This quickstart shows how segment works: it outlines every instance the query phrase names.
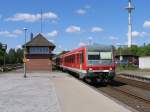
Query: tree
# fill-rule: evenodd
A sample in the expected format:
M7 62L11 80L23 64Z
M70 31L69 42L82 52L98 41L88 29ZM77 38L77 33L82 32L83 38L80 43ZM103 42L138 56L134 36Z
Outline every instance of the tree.
M17 58L16 54L15 49L13 49L11 48L8 53L8 61L9 59L8 63L11 64L15 64L17 61L16 62Z
M4 61L3 63L4 55L4 51L2 49L2 43L0 43L0 65L3 65Z
M16 56L17 58L16 62L18 63L22 63L23 61L22 62L23 58L23 49L20 49L20 48L16 50Z
M137 55L137 56L140 55L139 52L139 47L136 45L132 45L131 48L128 49L130 50L132 54Z

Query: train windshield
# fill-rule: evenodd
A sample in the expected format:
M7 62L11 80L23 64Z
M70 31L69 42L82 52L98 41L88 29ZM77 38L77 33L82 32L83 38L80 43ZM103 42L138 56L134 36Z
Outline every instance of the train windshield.
M89 50L88 55L88 65L110 65L112 62L112 52L90 52Z

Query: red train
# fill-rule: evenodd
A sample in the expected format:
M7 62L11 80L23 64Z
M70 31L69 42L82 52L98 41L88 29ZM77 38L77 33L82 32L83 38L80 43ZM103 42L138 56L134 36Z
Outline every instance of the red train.
M106 82L110 81L114 78L115 74L115 67L114 52L114 48L111 46L92 45L89 45L87 46L81 47L79 48L64 54L57 56L53 59L54 65L58 68L65 70L66 70L77 73L80 79L83 79L92 82L94 81L99 82Z

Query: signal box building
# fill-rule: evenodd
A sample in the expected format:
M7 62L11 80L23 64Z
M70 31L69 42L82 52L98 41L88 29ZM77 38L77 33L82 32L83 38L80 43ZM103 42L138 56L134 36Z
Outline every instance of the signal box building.
M42 34L39 34L33 38L32 37L30 41L26 43L27 52L26 55L27 62L26 63L27 71L33 71L37 70L46 71L52 71L52 63L51 61L53 56L52 51L54 50L55 46L55 45L47 40Z

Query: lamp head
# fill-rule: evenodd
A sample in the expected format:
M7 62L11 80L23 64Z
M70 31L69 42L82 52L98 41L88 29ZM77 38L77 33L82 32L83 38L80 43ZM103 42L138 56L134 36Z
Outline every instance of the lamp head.
M25 30L27 30L27 28L22 28Z

